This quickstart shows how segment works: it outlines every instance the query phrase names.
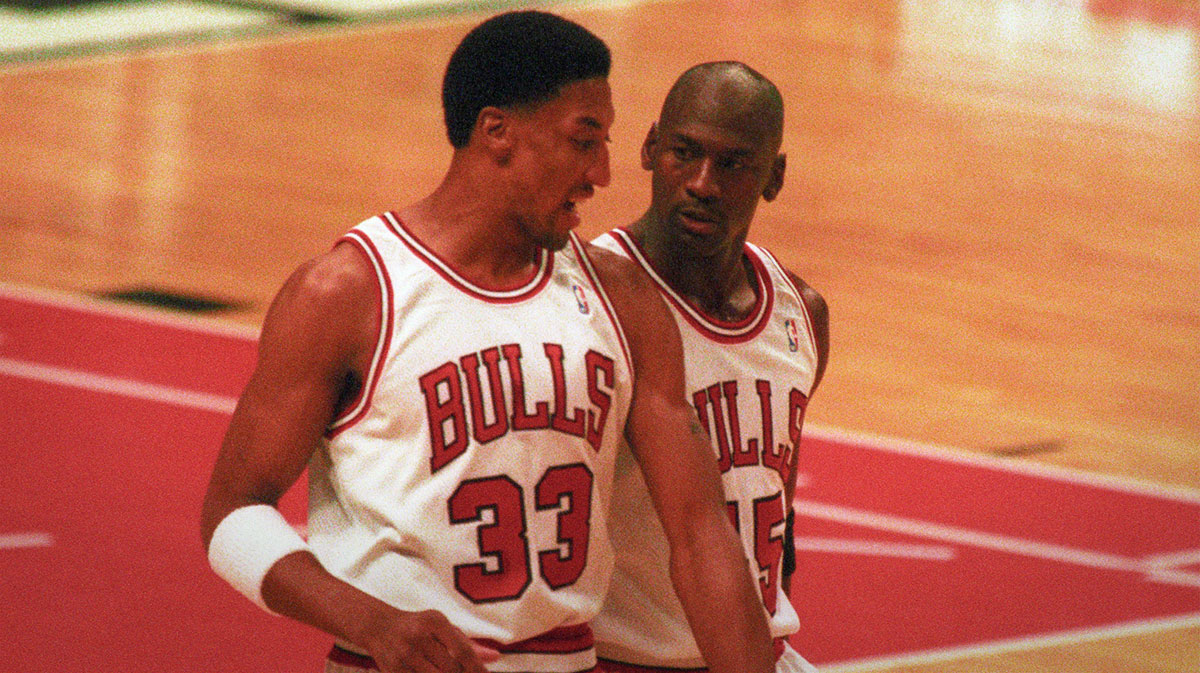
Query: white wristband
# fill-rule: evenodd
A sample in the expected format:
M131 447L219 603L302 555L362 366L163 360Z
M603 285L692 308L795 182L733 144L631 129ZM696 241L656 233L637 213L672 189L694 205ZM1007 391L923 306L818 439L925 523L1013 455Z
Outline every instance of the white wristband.
M309 549L305 542L274 507L263 504L241 507L229 513L215 529L208 548L208 560L215 573L263 609L273 613L265 604L261 591L263 579L272 566L283 557L294 552Z

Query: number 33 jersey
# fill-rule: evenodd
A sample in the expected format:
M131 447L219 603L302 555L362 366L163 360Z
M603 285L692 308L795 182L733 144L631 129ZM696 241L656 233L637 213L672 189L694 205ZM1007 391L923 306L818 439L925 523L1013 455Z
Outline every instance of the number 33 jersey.
M799 291L780 264L765 250L747 242L744 253L755 273L758 300L745 319L732 324L707 315L666 285L625 230L615 229L592 242L636 261L655 282L676 319L683 342L687 391L700 420L710 436L722 478L728 512L740 536L779 651L786 636L798 630L798 618L779 581L787 507L784 486L788 479L817 365L817 352L810 318ZM609 521L618 564L602 612L593 622L600 658L647 667L694 668L705 666L669 579L666 539L639 471L625 446L617 460L613 507Z
M438 610L467 635L506 653L491 671L583 670L595 661L588 622L597 611L613 567L605 520L608 512L615 457L628 410L632 374L626 341L580 242L574 235L562 252L541 251L537 272L521 287L496 291L473 285L414 238L390 212L357 225L340 242L358 247L373 266L379 281L381 310L376 351L363 389L330 426L310 465L309 542L319 560L334 575L404 611Z

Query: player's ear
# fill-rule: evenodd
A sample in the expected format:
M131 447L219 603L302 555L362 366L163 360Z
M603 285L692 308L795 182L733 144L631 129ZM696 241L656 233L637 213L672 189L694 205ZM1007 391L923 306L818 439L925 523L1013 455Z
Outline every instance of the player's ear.
M769 202L774 200L783 187L786 168L786 153L780 153L775 157L771 170L771 175L763 191L763 197L765 201Z
M506 162L515 147L514 124L514 118L509 112L495 106L488 106L481 109L477 117L473 133L473 138L477 138L482 147L502 162Z
M642 146L641 151L641 164L644 170L652 170L656 156L658 137L657 122L652 122Z

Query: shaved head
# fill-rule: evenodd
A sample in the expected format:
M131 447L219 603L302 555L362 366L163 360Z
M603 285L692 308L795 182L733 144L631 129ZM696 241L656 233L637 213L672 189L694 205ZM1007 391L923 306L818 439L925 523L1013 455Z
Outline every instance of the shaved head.
M777 151L782 141L783 121L783 97L771 81L745 64L734 61L720 61L699 64L685 71L671 88L664 102L659 119L659 127L665 129L694 120L703 120L766 143L771 151Z
M696 64L681 74L667 94L657 121L651 125L642 149L642 168L651 171L651 205L639 223L646 241L677 261L707 259L706 266L717 266L725 277L737 278L744 242L759 202L774 200L783 186L787 155L781 151L783 128L783 98L773 82L742 62L720 61Z

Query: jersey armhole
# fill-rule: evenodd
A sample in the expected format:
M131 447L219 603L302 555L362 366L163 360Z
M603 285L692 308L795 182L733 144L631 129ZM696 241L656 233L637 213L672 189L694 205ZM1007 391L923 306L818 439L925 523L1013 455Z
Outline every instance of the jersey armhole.
M813 356L818 358L819 350L816 342L815 325L810 309L802 291L794 282L791 275L787 270L769 250L760 246L754 246L755 251L765 260L769 262L780 278L794 294L800 305L801 311L806 323L806 332Z
M631 376L636 376L634 365L627 339L620 322L595 269L586 252L585 247L573 231L570 235L571 244L588 279L599 297L618 338L627 366Z
M351 427L363 418L369 410L374 393L379 381L383 364L389 349L393 328L393 292L389 275L378 250L367 235L357 230L352 230L338 240L338 243L348 243L368 260L374 269L379 286L380 296L378 320L379 324L372 360L361 389L358 394L350 403L345 411L331 422L325 432L325 438L331 439Z

